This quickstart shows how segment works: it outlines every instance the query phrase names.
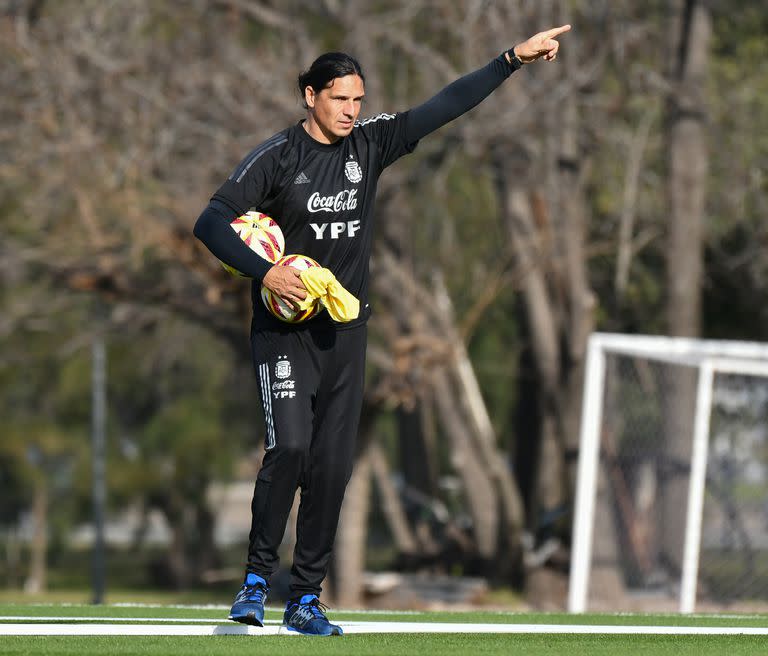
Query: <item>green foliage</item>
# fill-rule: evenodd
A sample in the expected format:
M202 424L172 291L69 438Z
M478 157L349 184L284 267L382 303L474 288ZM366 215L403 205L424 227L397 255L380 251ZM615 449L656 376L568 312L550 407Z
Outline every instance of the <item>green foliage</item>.
M710 238L707 251L704 308L704 326L712 337L729 337L768 340L768 317L764 303L756 302L768 292L765 281L768 273L764 252L768 229L765 222L768 211L768 64L768 46L764 37L768 21L765 12L753 3L740 1L729 5L729 10L716 13L714 17L714 44L709 87L710 115L711 184L708 205Z
M172 488L204 505L205 482L217 477L227 478L238 458L249 447L252 417L240 410L256 395L251 385L237 391L232 381L240 367L233 362L231 351L203 331L171 316L166 316L138 341L121 339L113 349L111 372L110 400L117 416L115 430L117 441L110 478L113 494L124 502L139 496L151 499Z

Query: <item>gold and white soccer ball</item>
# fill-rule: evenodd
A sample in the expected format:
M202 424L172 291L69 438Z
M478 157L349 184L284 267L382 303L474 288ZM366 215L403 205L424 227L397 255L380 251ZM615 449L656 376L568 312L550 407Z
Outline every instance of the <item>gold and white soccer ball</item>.
M288 302L281 297L262 285L261 290L261 299L271 314L282 321L289 323L300 323L314 317L324 308L317 299L307 310L294 310ZM302 271L314 267L322 266L313 259L299 254L292 254L281 257L274 265L279 266L290 266Z
M283 255L285 248L285 242L283 234L279 226L271 217L256 211L250 211L230 222L230 226L255 253L273 264ZM222 261L222 266L233 275L243 277L248 277Z

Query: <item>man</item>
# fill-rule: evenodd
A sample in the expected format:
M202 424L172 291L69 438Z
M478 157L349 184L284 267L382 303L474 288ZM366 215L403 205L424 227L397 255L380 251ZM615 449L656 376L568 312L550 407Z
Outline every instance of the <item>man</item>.
M351 473L362 397L368 302L368 264L371 248L376 187L382 170L415 148L420 139L477 105L522 65L541 58L553 62L560 47L555 38L571 28L567 25L539 33L493 60L486 66L456 81L421 106L408 111L357 121L365 90L363 73L356 59L342 53L325 53L298 80L307 113L304 120L278 133L252 150L215 194L195 225L195 234L222 261L253 278L252 350L266 421L266 451L254 490L246 578L231 607L231 620L262 626L269 580L279 564L277 553L297 487L301 488L296 543L290 581L290 597L283 620L288 629L311 635L342 635L342 629L328 621L319 597L331 554L344 492ZM272 216L285 234L286 252L307 255L332 271L340 283L360 300L361 316L346 324L335 324L325 312L301 325L287 325L270 316L259 299L262 284L294 305L307 295L297 269L272 265L251 251L229 226L230 221L252 208Z

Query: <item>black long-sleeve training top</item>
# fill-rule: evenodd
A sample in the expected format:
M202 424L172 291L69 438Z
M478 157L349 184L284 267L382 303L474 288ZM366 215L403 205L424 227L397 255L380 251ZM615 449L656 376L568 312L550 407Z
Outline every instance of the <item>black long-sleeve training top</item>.
M253 279L252 290L255 330L286 325L271 316L260 301L261 280L273 265L252 251L228 224L234 219L252 209L268 215L279 224L285 238L285 254L304 254L332 271L341 284L361 301L361 313L357 320L348 324L335 324L339 329L364 323L370 315L368 300L369 257L371 252L376 188L381 171L400 157L413 151L420 139L476 106L499 86L515 70L502 54L482 68L458 79L422 105L402 113L384 114L357 121L351 133L331 144L319 143L305 131L301 121L272 136L251 151L216 192L195 224L194 233L218 259ZM324 311L301 326L333 323Z

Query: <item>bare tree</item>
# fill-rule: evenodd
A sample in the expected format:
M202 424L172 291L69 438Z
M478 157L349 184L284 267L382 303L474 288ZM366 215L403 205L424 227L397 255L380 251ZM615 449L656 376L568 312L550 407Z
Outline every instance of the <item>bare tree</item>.
M700 334L705 217L704 212L708 175L706 79L711 35L711 17L707 4L696 0L682 0L673 4L671 27L673 31L671 65L672 92L668 100L668 190L670 217L667 244L667 324L670 335L695 336ZM667 457L672 463L689 462L692 423L696 384L693 371L677 371L670 379L667 415ZM675 567L681 566L684 532L678 509L679 499L686 497L687 481L676 475L663 489L661 534L664 538L663 557Z
M379 236L373 264L377 308L372 322L364 425L369 425L360 468L352 484L361 492L343 514L336 551L338 596L352 603L360 596L371 479L383 498L385 517L404 564L437 569L452 557L468 571L475 567L513 581L524 575L524 531L567 538L584 349L596 321L592 259L596 249L618 254L613 291L622 299L632 278L632 256L656 234L637 229L644 146L653 141L659 89L642 105L645 118L633 124L629 164L622 172L616 238L602 229L607 245L593 243L594 164L605 141L604 127L646 88L623 90L621 98L600 89L601 78L615 74L641 79L626 60L646 44L652 21L629 2L509 2L417 0L362 4L356 0L209 0L173 5L148 1L13 2L0 17L3 89L14 89L0 110L0 186L12 200L15 231L2 249L2 275L38 276L39 285L0 316L0 335L23 325L43 300L53 318L74 290L95 293L132 309L113 313L113 322L136 330L168 312L211 330L248 362L249 286L229 276L191 236L191 226L211 193L246 151L303 113L294 89L295 74L325 49L348 49L359 56L367 72L368 113L408 109L543 25L572 21L580 27L569 34L556 65L523 69L478 107L423 142L415 156L387 171L379 184ZM678 2L672 83L649 75L659 87L676 89L669 110L671 232L669 242L670 328L680 335L698 331L701 238L702 201L706 171L702 77L706 69L708 14L701 2ZM471 353L489 310L501 302L517 310L507 323L491 328L515 359L502 362L518 382L518 422L508 436L500 429ZM398 459L386 460L376 417L394 411ZM441 203L460 182L471 186L472 208L466 217ZM442 504L440 481L448 475L460 481L460 508L451 515ZM480 256L465 257L457 225L485 221L472 237ZM184 520L169 499L167 515L180 531ZM211 520L202 504L196 515L202 524ZM393 472L403 472L404 487L396 487Z

